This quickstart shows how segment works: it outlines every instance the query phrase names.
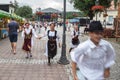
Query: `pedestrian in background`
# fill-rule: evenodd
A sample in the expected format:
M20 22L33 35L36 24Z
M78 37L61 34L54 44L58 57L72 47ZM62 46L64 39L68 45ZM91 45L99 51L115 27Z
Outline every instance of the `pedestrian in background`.
M74 79L74 80L78 80L78 78L76 72L76 65L78 65L79 69L83 76L84 76L85 80L104 80L110 76L110 68L115 62L115 52L111 44L105 40L102 39L103 28L101 23L99 22L101 21L94 21L90 23L89 30L88 28L90 38L86 41L78 45L78 47L71 51L72 64L72 68Z
M86 25L84 29L84 34L87 34L88 30L88 25Z
M71 23L69 21L67 26L68 28L68 32L69 32L71 27Z
M18 32L17 31L19 28L19 24L12 18L10 23L8 23L8 29L9 35L9 39L11 43L12 50L11 50L13 54L16 54L16 49L18 37Z
M74 29L71 33L72 40L71 41L71 47L69 51L70 53L72 49L76 48L79 44L80 43L79 39L79 35L80 33L77 25L73 27L75 28Z

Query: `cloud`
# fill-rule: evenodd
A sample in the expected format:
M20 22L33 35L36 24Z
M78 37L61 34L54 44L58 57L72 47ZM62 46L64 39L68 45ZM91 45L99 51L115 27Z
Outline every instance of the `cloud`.
M63 10L63 0L17 0L21 6L26 5L30 5L28 6L32 7L33 11L37 10L35 9L38 8L44 9L50 7L57 9L61 11ZM65 1L67 1L66 5L66 10L69 11L76 11L73 7L73 5L68 2L68 0ZM0 3L9 3L11 1L15 1L13 0L0 0Z

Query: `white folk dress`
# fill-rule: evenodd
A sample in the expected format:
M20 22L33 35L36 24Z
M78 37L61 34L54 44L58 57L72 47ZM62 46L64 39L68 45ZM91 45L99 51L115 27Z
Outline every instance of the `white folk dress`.
M115 62L115 53L113 48L111 44L108 42L104 40L102 40L100 41L98 46L96 46L90 39L88 40L83 43L79 44L77 48L76 48L72 51L71 52L71 57L73 62L77 63L78 67L79 67L81 72L87 80L104 80L104 71L106 68L110 68Z
M52 36L52 37L55 36L55 31L49 31L49 34L48 34L48 31L46 31L46 33L42 37L47 37L48 38L48 35L50 36ZM58 37L56 38L57 43L60 43L60 37L58 31L57 31L56 37ZM48 57L48 46L47 46L47 42L46 42L46 51L45 51L45 56L47 56ZM47 40L47 41L49 41Z

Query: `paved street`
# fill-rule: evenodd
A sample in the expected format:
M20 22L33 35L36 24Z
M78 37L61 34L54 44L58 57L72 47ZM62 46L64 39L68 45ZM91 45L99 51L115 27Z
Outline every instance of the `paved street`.
M111 69L111 77L107 80L120 80L120 44L118 44L111 42L114 48L115 48L116 54L116 61L115 59L116 63Z
M58 52L58 54L57 55L52 62L52 65L50 66L47 65L47 59L44 54L45 50L46 42L46 38L40 40L36 39L35 38L34 45L32 50L33 56L33 58L31 59L26 60L25 58L26 54L23 52L21 48L23 44L23 38L22 40L21 35L19 35L19 39L17 45L17 54L15 55L14 56L11 52L10 46L10 42L9 42L8 38L4 39L0 41L0 80L72 80L71 71L71 66L70 64L65 66L63 65L57 64L58 59L59 60L61 52L61 50L59 47ZM116 51L116 64L112 67L111 72L111 77L107 80L120 80L120 57L119 59L120 53L120 46L118 44L114 43L112 43L112 44ZM66 32L67 38L66 36L67 51L67 55L70 62L70 57L68 53L68 49L70 48L70 32ZM84 35L86 36L80 36L80 40L81 42L85 41L88 37L89 36ZM59 32L62 33L62 28L58 28ZM79 70L78 73L79 75ZM62 35L61 33L60 35Z

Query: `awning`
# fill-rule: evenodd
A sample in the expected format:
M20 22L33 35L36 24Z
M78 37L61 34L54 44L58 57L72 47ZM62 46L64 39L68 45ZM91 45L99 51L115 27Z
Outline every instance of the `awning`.
M79 19L70 19L69 22L72 23L79 22Z
M22 21L23 19L23 18L15 14L11 14L5 11L1 10L0 11L0 18L14 18L14 19Z
M13 18L17 20L23 20L22 17L19 16L15 14L11 14L11 18Z
M6 12L7 11L0 10L0 18L6 17L10 18L10 13Z

